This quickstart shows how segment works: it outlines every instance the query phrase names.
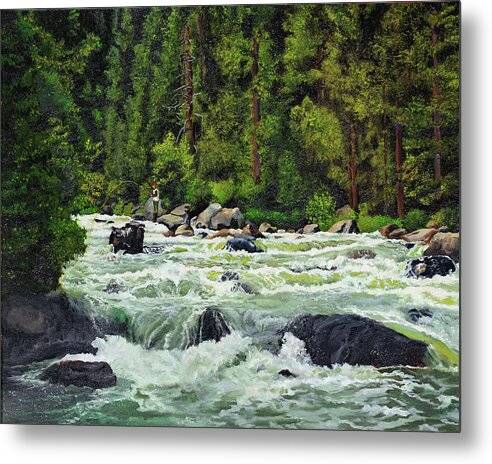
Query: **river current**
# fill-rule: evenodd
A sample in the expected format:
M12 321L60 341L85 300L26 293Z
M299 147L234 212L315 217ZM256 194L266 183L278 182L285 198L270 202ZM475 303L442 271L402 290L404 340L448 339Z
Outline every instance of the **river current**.
M110 255L108 241L110 225L96 222L94 214L77 218L87 232L87 253L67 265L60 284L67 294L94 316L128 321L128 336L110 336L94 341L98 355L68 355L65 359L106 360L119 378L116 387L98 390L50 385L38 379L40 371L57 359L34 364L15 378L17 387L5 397L4 420L14 422L112 425L380 430L459 431L459 270L448 276L429 279L410 279L403 276L407 260L422 254L422 246L407 250L401 242L384 239L378 233L351 235L320 233L310 235L272 234L256 242L266 253L225 252L225 238L203 239L196 237L164 238L161 226L146 222L145 243L165 246L161 254ZM370 317L430 344L429 368L398 367L382 369L364 366L336 365L332 369L312 364L300 340L288 335L280 351L275 347L276 332L297 315L304 313L321 314L350 313ZM219 308L233 331L219 342L209 341L190 347L199 315L208 307ZM236 271L253 293L242 292L234 281L219 280L224 271ZM428 309L433 315L413 322L408 315L409 308ZM354 250L372 250L374 259L351 259ZM120 292L109 293L105 290L110 283L119 285ZM277 372L287 368L297 377L283 377ZM128 218L118 217L114 225L123 225Z

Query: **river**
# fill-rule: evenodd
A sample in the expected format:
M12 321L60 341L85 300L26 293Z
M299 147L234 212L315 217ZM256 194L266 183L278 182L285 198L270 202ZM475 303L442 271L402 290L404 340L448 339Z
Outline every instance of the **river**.
M459 270L448 276L416 280L402 276L407 260L422 253L420 246L408 251L401 243L382 238L378 233L353 235L319 233L310 235L274 234L257 242L266 252L257 254L233 253L223 250L226 239L164 238L159 226L146 222L145 244L165 244L163 253L110 257L108 241L110 225L94 222L94 214L77 218L88 232L86 253L66 266L61 283L67 294L94 315L127 320L129 324L128 337L112 336L96 340L97 355L68 355L66 359L106 360L119 378L116 387L98 390L50 385L38 379L39 373L54 360L34 364L17 376L15 389L5 396L4 420L13 422L111 425L331 429L360 430L458 431L459 427L459 373L456 353L459 349ZM311 364L299 340L289 336L280 351L273 349L276 331L300 313L326 314L351 313L366 316L417 335L431 344L430 366L425 368L400 367L381 369L340 365L331 369ZM232 333L217 343L209 341L189 348L200 312L211 306L219 308L232 328ZM220 281L220 276L227 270L237 271L254 294L234 290L235 281ZM411 308L429 308L433 315L412 323L407 312ZM374 251L375 259L350 259L349 253L361 249ZM117 294L104 291L110 282L121 284L123 288ZM277 372L288 368L296 377L282 377ZM119 217L115 225L123 224L127 218Z

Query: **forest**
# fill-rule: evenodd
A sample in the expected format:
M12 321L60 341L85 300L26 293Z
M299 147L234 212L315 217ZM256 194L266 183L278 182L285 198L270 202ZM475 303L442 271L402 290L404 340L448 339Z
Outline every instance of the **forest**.
M133 215L151 194L150 181L156 181L166 210L187 202L198 212L214 200L224 206L239 206L247 219L291 228L314 221L325 231L335 220L335 210L347 205L346 214L357 219L361 232L372 232L393 221L413 231L432 220L454 232L459 229L460 75L459 3L408 2L391 4L218 6L64 10L1 11L2 64L2 294L17 291L44 292L56 287L65 263L84 250L85 233L72 217L109 209L116 214Z

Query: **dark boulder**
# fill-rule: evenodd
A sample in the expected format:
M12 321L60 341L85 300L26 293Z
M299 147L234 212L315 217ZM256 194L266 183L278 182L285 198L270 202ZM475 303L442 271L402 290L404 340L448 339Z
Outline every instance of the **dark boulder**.
M436 256L426 256L419 258L413 259L407 263L405 274L406 277L421 278L431 278L436 275L445 276L455 271L456 270L456 266L452 259L447 256L442 256L438 255Z
M297 376L288 369L283 369L279 371L278 374L284 377L291 377L296 378Z
M328 232L335 233L345 233L349 234L356 233L360 233L357 223L355 220L342 220L332 225L328 231Z
M74 360L72 361L63 361L50 366L41 374L41 379L56 384L61 384L66 386L71 385L79 387L104 388L111 387L116 385L116 377L113 371L107 362L89 362Z
M422 317L432 318L432 312L428 309L424 308L422 309L412 308L407 311L407 314L409 318L412 322L418 322Z
M107 215L113 215L113 205L104 205L101 210L101 213Z
M94 339L103 335L92 319L88 317L82 308L69 301L63 294L54 293L47 295L12 295L4 299L2 303L2 344L3 360L6 365L20 365L75 353L95 353L96 349L91 344Z
M219 280L222 281L229 281L234 280L238 281L240 278L240 276L238 272L234 271L226 271L220 276Z
M107 293L118 293L126 288L123 284L122 284L113 279L111 279L106 286L103 291Z
M195 345L205 341L213 340L217 342L225 336L230 334L231 331L222 314L218 309L212 308L207 308L199 317L198 323L193 343Z
M223 282L226 281L235 281L231 288L232 291L238 291L243 292L249 294L253 294L254 292L252 288L248 285L239 281L241 276L235 271L227 271L220 276L219 280Z
M263 250L259 249L253 241L247 238L240 237L236 237L231 239L226 242L225 249L228 251L246 251L250 253L262 252Z
M427 346L424 342L412 340L387 327L373 320L356 315L345 314L347 315L301 315L288 324L281 332L281 342L285 333L290 332L296 337L305 342L306 350L314 364L332 367L334 364L367 365L381 367L401 365L416 366L424 366Z
M143 253L143 247L145 228L144 224L135 221L131 221L121 228L113 227L109 237L109 242L113 247L113 252L123 251L125 253L134 254Z

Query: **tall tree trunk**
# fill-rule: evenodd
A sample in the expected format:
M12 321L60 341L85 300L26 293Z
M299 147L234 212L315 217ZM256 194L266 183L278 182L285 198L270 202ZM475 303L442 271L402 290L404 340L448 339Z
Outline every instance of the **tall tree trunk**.
M199 54L199 63L201 86L206 89L207 87L206 83L208 71L207 66L206 39L207 41L207 16L206 7L199 7L199 13L197 19L197 26Z
M358 166L357 155L357 134L355 124L351 122L350 131L350 159L348 169L349 173L350 187L350 206L354 211L358 211L359 207L359 199L357 183Z
M185 134L188 141L190 152L195 153L196 152L195 141L195 130L193 114L193 100L194 96L193 81L193 60L192 53L191 30L190 26L187 23L182 30L182 64L184 79L184 103L185 119L184 124Z
M389 207L388 190L388 149L389 137L386 120L386 115L383 120L385 121L383 135L383 194L383 210L385 214L388 214Z
M259 57L259 33L254 33L251 46L251 55L252 59L251 68L251 79L252 83L251 88L251 117L252 121L251 144L251 161L252 177L255 184L260 183L261 173L261 163L257 137L257 133L260 121L260 99L256 89L256 80L259 69L259 65L258 61Z
M400 219L404 219L403 218L405 214L404 201L404 192L402 180L402 169L403 165L402 148L402 130L401 126L398 122L395 126L395 151L396 173L396 194L397 212Z
M434 178L440 185L441 179L441 150L442 146L441 141L441 126L442 116L439 109L435 108L433 112L433 121L434 129L433 127L435 145L434 164ZM432 56L434 72L432 83L432 91L433 105L438 105L441 94L436 74L437 70L439 64L436 49L438 38L436 27L432 25Z

